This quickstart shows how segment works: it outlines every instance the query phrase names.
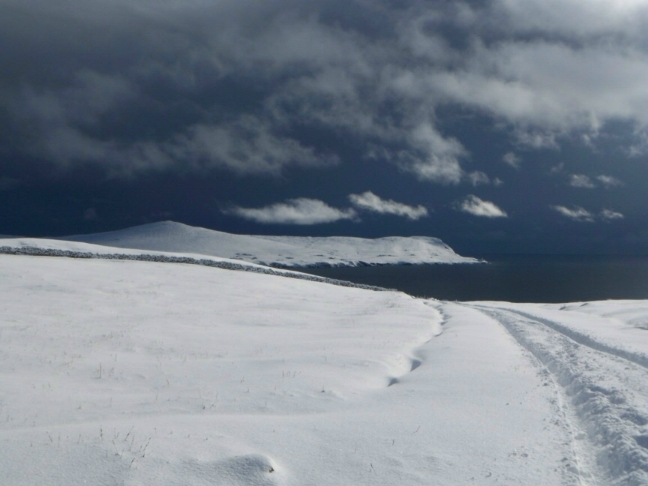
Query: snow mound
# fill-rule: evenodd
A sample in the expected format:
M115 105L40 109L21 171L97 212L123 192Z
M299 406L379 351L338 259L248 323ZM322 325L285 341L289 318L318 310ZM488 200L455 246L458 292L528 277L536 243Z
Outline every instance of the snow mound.
M398 264L467 263L476 263L477 259L460 256L439 239L431 237L391 237L372 239L345 237L308 237L237 235L166 221L105 233L69 236L61 239L115 247L174 252L184 252L223 257L279 267L348 266Z

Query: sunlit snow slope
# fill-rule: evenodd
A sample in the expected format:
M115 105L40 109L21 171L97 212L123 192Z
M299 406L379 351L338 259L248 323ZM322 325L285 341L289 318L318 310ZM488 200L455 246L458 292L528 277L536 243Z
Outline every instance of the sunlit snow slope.
M392 237L373 239L342 237L300 237L236 235L167 221L145 225L114 232L71 236L63 239L117 247L164 251L197 253L241 260L275 266L294 267L319 266L353 266L367 264L475 263L476 259L459 256L439 239L430 237Z
M183 264L6 255L0 257L0 484L18 485L123 484L164 485L297 485L491 484L496 480L521 484L557 484L572 475L562 457L571 457L567 432L563 425L549 425L555 418L554 391L544 389L534 367L504 329L472 310L414 299L402 293L368 291L268 275Z
M169 254L161 261L112 260L0 254L0 485L122 484L127 485L497 485L648 485L648 348L645 325L648 320L647 301L619 301L557 305L485 302L453 303L415 299L401 293L348 288L276 275L171 262L179 254ZM64 247L92 250L92 244L42 241L43 246Z

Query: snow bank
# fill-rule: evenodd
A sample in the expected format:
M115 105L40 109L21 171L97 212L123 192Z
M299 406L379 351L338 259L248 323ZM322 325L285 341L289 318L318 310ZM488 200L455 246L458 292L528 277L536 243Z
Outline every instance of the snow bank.
M203 254L253 262L278 267L347 266L394 264L475 263L476 259L459 256L449 247L439 239L430 237L394 237L371 239L344 237L302 237L238 235L189 226L179 223L167 221L106 233L70 236L62 239L116 247Z

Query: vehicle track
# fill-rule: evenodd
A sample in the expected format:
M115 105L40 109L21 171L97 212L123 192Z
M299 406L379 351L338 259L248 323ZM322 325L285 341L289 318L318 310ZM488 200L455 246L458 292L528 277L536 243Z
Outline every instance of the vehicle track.
M513 309L506 309L506 311L516 314L525 318L539 322L562 334L580 344L601 352L626 360L645 368L648 369L648 355L621 349L599 341L592 337L574 330L557 322L528 313ZM486 309L486 307L476 306L481 310Z
M572 411L587 438L579 447L590 450L596 462L596 467L578 472L581 483L639 486L648 484L648 372L644 366L617 354L617 348L598 349L586 341L580 333L573 333L575 338L557 323L513 310L474 305L473 307L501 323L516 340L546 367L564 395L564 402Z

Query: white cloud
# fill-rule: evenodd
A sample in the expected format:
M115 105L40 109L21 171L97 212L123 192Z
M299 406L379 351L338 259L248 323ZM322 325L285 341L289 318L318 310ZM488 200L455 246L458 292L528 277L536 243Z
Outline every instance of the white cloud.
M608 35L616 33L627 38L641 36L645 29L648 12L648 6L644 0L496 0L493 10L501 15L500 19L512 28L521 33L543 32L573 37L586 37Z
M624 185L622 181L612 176L604 175L600 175L596 178L607 188L608 188L616 187Z
M365 210L385 214L390 214L405 217L411 220L417 220L428 215L428 211L423 205L415 206L411 206L391 200L385 200L369 191L359 194L352 194L348 197L352 203L359 208Z
M588 176L581 174L571 174L569 183L572 187L592 189L596 187L596 186L591 180Z
M460 203L459 208L462 211L477 216L481 217L494 218L507 217L507 213L491 202L483 200L473 195L469 195L465 200Z
M223 211L226 214L232 215L264 224L282 224L309 225L327 223L343 220L352 220L356 218L356 212L352 209L348 209L342 210L334 208L319 200L304 198L298 198L275 204L261 208L248 208L236 207Z
M504 155L502 159L504 163L505 163L516 169L520 169L521 160L516 154L512 152L509 152Z
M589 176L581 174L571 174L569 177L569 184L573 187L591 189L598 187ZM607 189L614 187L622 186L623 182L612 176L604 175L600 175L595 178L601 185Z
M624 215L622 213L616 212L612 210L606 209L605 209L601 211L600 216L604 221L609 221L621 219L624 219Z
M563 173L565 167L563 161L555 166L552 167L549 172L552 175L560 174Z
M640 127L645 129L643 130L635 130L634 136L629 146L624 148L623 152L625 153L630 157L634 158L642 156L648 153L648 132L644 127Z
M584 222L593 222L597 219L607 222L615 220L624 219L624 214L608 209L604 209L597 215L581 207L575 206L571 209L564 206L557 205L551 207L555 210L565 217L566 217L575 221Z
M556 139L557 135L558 134L546 129L545 130L531 129L527 127L522 128L518 127L514 133L518 144L533 149L550 149L555 150L559 149L559 145Z
M564 206L557 205L552 208L562 215L566 217L575 221L584 222L594 222L594 215L588 211L580 207L574 207L572 210Z
M479 171L475 171L468 174L466 174L466 178L472 185L476 187L476 186L490 184L490 179L486 173Z
M434 75L430 78L434 88L446 94L449 98L481 108L510 122L519 129L519 142L534 147L557 147L556 135L573 130L597 131L605 121L616 118L634 120L643 124L648 121L648 114L642 112L640 107L648 100L648 94L641 91L648 78L648 65L645 54L640 49L603 47L592 45L577 48L565 43L542 39L529 42L504 41L489 48L479 47L474 52L473 57L464 70Z

